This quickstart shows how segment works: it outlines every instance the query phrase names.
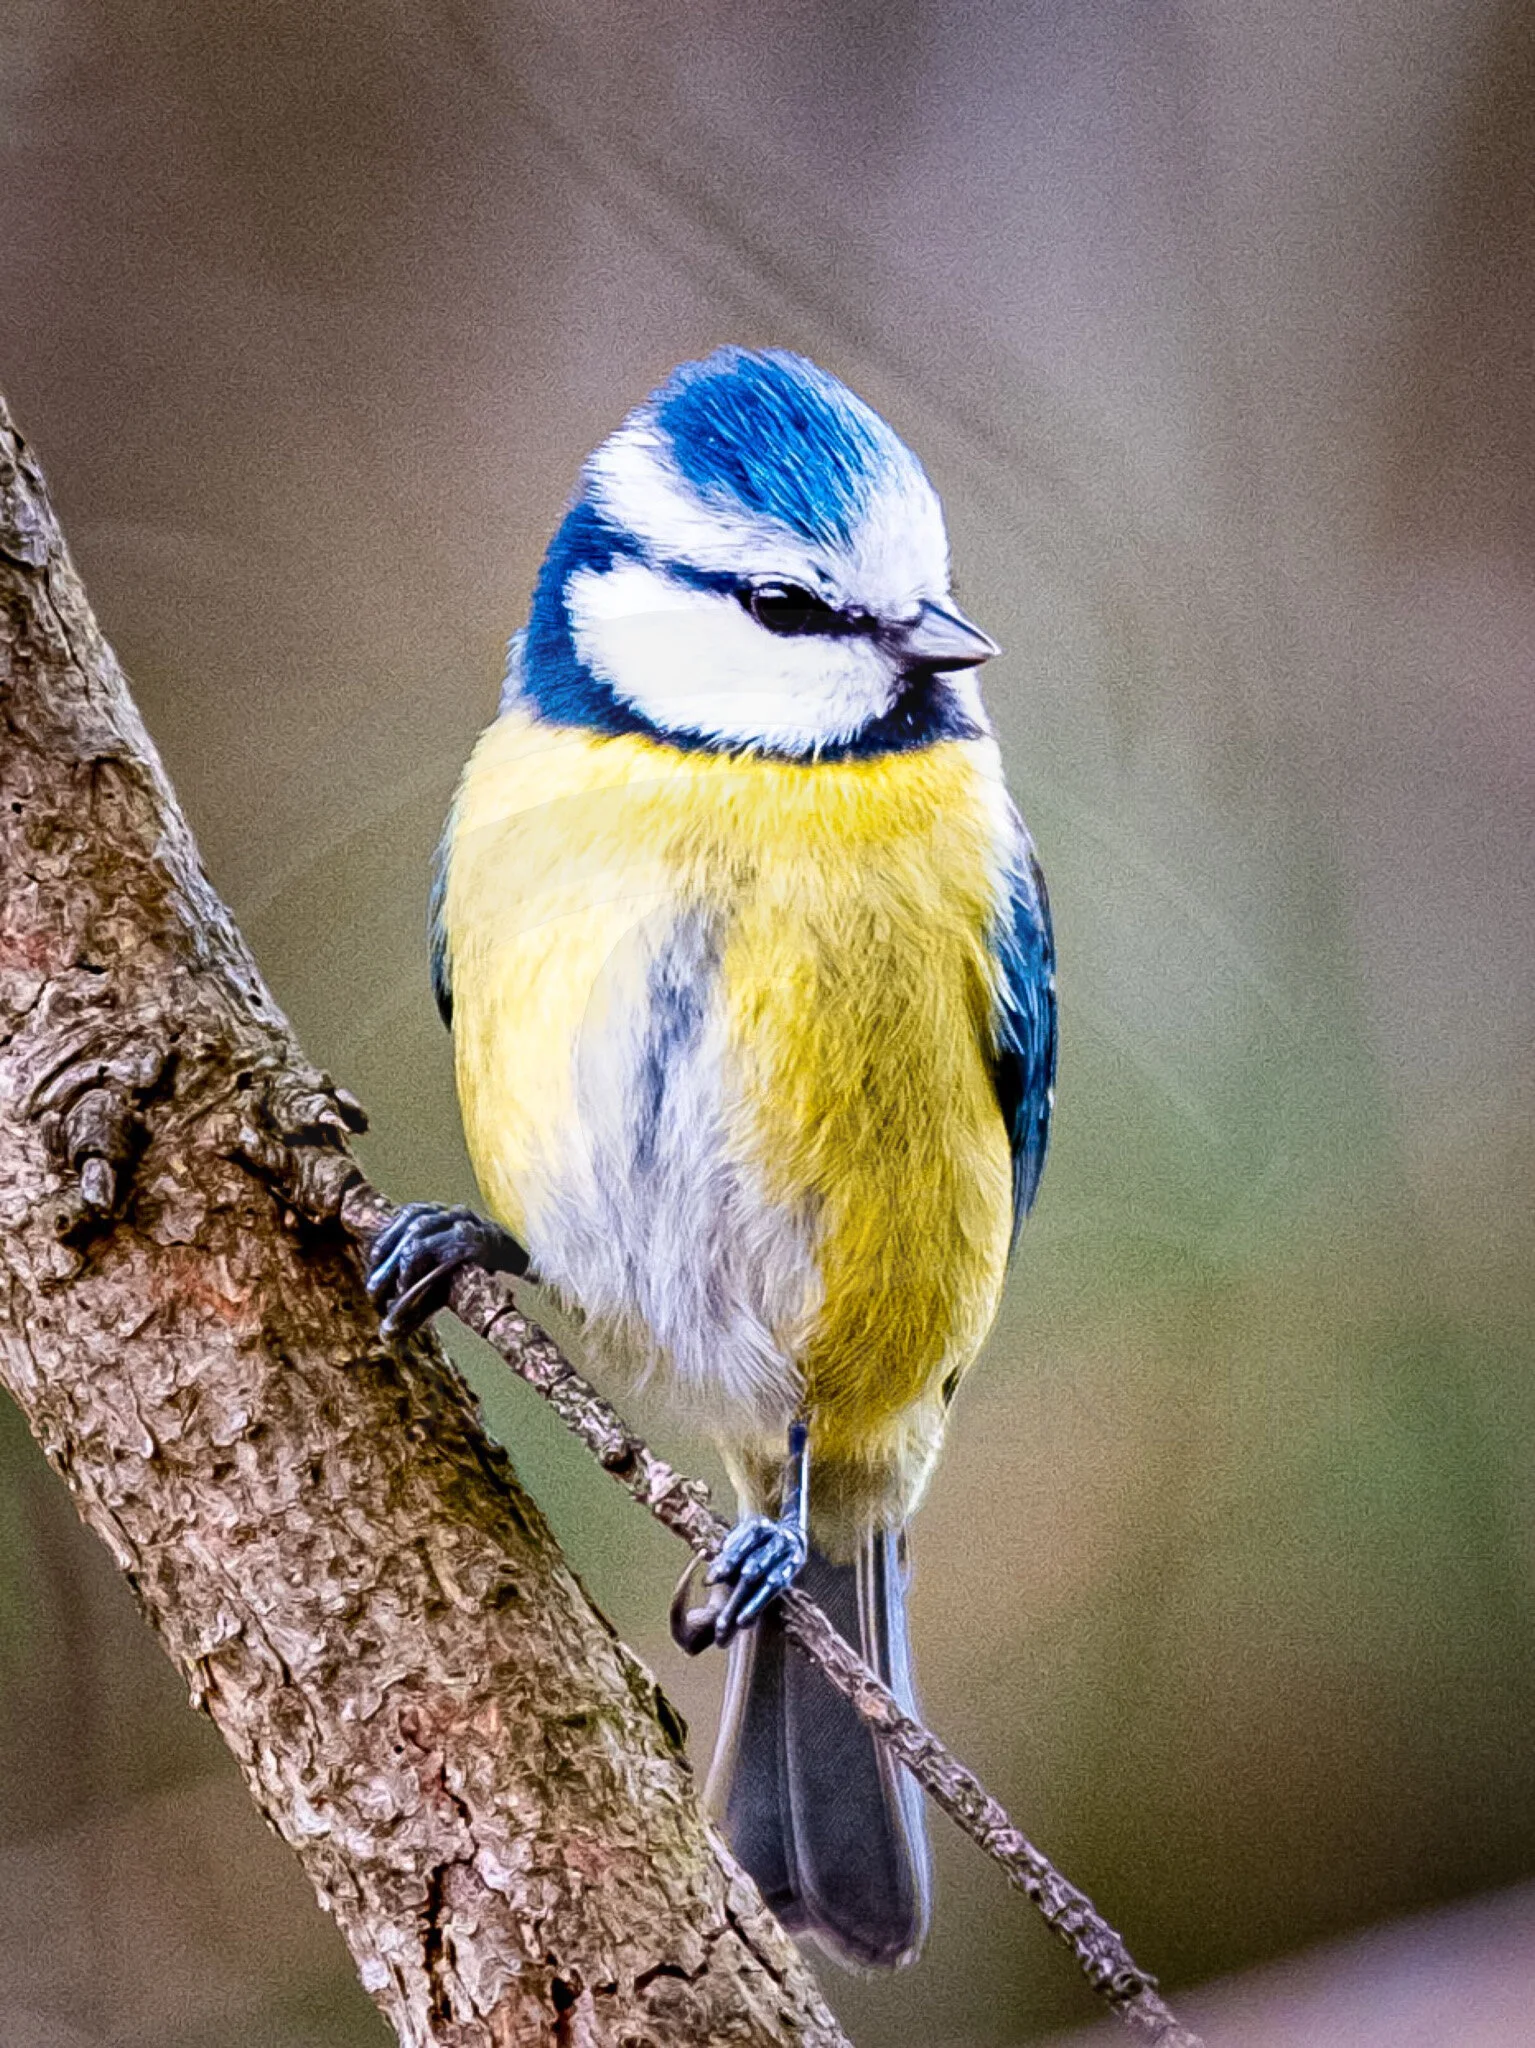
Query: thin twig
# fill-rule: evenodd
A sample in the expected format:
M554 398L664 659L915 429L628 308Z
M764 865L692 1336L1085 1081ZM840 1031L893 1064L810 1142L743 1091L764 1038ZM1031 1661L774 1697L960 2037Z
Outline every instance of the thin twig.
M1204 2048L1200 2038L1181 2025L1159 1993L1155 1979L1136 1964L1119 1934L1013 1823L1003 1807L930 1730L902 1710L892 1693L803 1591L793 1587L779 1598L784 1634L849 1701L930 1795L1036 1906L1048 1926L1071 1950L1090 1984L1131 2031L1162 2048ZM505 1280L468 1265L454 1277L448 1302L455 1315L545 1399L565 1425L655 1518L704 1558L714 1554L729 1528L712 1507L706 1484L678 1473L629 1430L615 1409L568 1362L551 1339L518 1308ZM395 1214L390 1204L348 1166L342 1185L322 1189L323 1173L307 1188L303 1206L332 1212L362 1245L370 1242Z

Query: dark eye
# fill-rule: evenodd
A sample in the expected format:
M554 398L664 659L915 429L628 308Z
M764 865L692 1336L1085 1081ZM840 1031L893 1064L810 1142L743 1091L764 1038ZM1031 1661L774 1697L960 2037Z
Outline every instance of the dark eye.
M804 587L782 583L767 583L746 588L741 594L743 604L764 628L778 635L801 635L809 633L837 631L842 622L840 614Z

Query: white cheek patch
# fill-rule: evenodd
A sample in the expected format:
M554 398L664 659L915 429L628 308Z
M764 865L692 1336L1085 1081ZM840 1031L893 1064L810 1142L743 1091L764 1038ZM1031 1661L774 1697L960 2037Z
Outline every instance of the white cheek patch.
M891 707L898 681L891 664L868 637L771 636L731 595L690 589L637 562L620 561L607 571L579 570L566 585L565 600L577 653L594 674L658 730L798 752L849 739Z

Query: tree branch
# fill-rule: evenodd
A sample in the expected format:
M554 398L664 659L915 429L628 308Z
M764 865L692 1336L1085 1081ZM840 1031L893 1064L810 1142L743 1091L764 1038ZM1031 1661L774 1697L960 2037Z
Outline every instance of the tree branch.
M345 1233L306 1222L250 1167L244 1133L289 1159L334 1159L361 1112L304 1059L200 865L185 823L68 559L37 470L0 406L0 1376L237 1759L260 1809L294 1849L350 1946L364 1982L408 2048L740 2044L847 2048L802 1961L700 1817L675 1718L648 1675L587 1602L501 1452L484 1437L468 1392L431 1341L385 1351Z

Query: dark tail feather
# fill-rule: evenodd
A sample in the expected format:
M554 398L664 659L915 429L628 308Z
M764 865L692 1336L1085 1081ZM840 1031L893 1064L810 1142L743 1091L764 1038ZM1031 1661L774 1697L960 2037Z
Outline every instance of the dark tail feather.
M817 1669L788 1647L772 1612L736 1638L730 1649L724 1716L710 1783L710 1797L724 1812L725 1834L773 1910L789 1931L811 1935L838 1961L855 1968L895 1967L914 1960L928 1931L930 1868L921 1790ZM856 1564L833 1565L813 1550L798 1582L865 1656L907 1709L915 1712L905 1616L906 1567L899 1533L867 1537Z

